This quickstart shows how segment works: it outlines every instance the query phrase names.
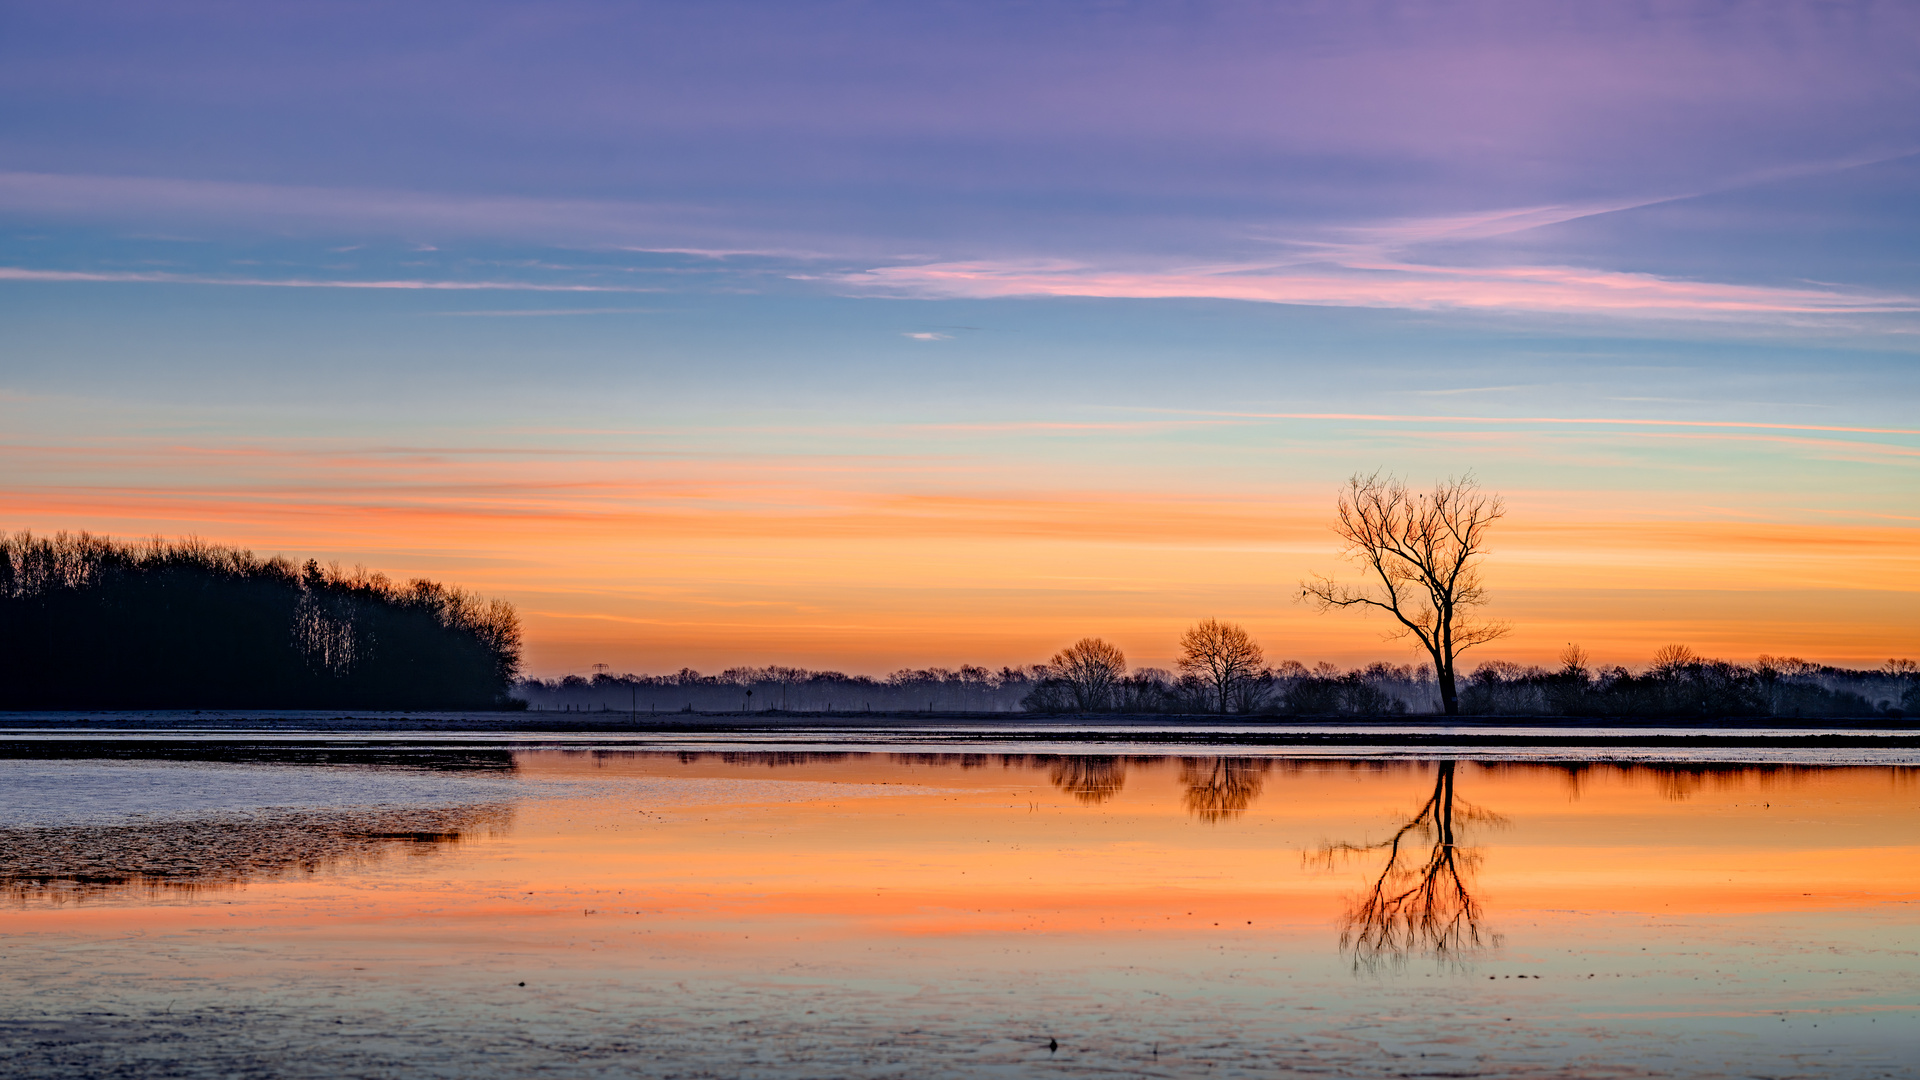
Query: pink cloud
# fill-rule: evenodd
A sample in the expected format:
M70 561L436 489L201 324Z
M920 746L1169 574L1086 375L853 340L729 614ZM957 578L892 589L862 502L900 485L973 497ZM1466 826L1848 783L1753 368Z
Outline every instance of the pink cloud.
M1847 292L1836 289L1768 286L1681 280L1651 275L1557 266L1462 267L1422 265L1377 258L1355 259L1314 268L1269 264L1238 264L1137 270L1104 268L1068 261L1006 262L952 262L878 268L844 277L845 283L867 291L934 297L1074 296L1152 298L1206 298L1326 306L1506 310L1689 316L1757 314L1848 314L1920 312L1920 298Z

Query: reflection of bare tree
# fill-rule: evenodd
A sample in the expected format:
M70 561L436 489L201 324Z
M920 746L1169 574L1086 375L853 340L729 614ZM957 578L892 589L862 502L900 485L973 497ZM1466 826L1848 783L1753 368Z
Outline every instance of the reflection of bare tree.
M1083 803L1096 804L1106 802L1118 794L1125 782L1126 764L1123 758L1109 756L1066 756L1053 760L1049 779L1056 787Z
M1477 850L1460 844L1460 828L1468 824L1504 825L1503 818L1456 798L1454 761L1440 762L1433 791L1423 806L1382 842L1367 845L1329 844L1321 852L1330 866L1340 858L1385 851L1387 860L1370 889L1355 898L1346 912L1340 945L1352 951L1356 966L1373 967L1385 962L1400 962L1416 954L1428 954L1441 961L1459 960L1485 944L1481 930L1482 909L1470 891L1470 879L1480 860Z
M1271 768L1271 761L1265 759L1217 757L1215 758L1181 758L1180 782L1185 786L1185 805L1190 812L1204 821L1215 823L1235 816L1247 810L1261 793L1264 781L1263 774Z

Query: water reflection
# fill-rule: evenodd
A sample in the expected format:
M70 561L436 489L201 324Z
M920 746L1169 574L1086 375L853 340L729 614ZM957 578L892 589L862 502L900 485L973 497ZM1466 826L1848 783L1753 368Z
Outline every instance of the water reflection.
M1798 787L1843 773L1796 765L1411 762L1404 760L1047 753L872 753L809 750L477 749L328 744L306 746L120 743L84 756L294 764L404 762L417 767L511 773L512 780L443 783L429 794L406 793L376 811L341 808L387 802L381 793L311 801L307 810L288 810L276 791L242 807L280 805L272 812L220 814L208 802L193 805L193 823L139 822L137 813L158 813L146 802L108 826L1 814L0 897L57 899L114 890L198 890L291 874L340 870L398 854L440 851L464 838L505 829L513 813L500 799L565 795L570 784L593 781L568 798L633 799L649 813L619 820L627 831L592 843L613 846L647 826L649 843L680 844L717 865L761 866L768 853L702 832L705 820L671 818L670 808L697 799L755 805L781 822L829 812L819 852L832 856L858 835L842 829L842 802L884 792L909 835L940 836L948 829L999 836L1005 805L1027 806L1035 788L1060 792L1051 805L1073 829L1120 828L1131 845L1168 822L1219 825L1223 833L1204 843L1162 837L1172 858L1211 859L1216 840L1253 854L1250 865L1320 836L1353 837L1396 796L1382 794L1417 782L1421 801L1377 843L1332 843L1308 850L1308 859L1366 874L1339 914L1341 947L1363 968L1423 955L1456 962L1493 943L1474 881L1484 859L1472 831L1507 822L1461 798L1460 788L1493 797L1529 830L1551 827L1584 801L1604 810L1623 794L1681 812L1674 802L1750 785L1767 788L1774 805ZM1920 768L1846 769L1860 788L1885 786L1898 807L1910 806ZM1109 850L1083 864L1095 875L1123 873ZM79 756L68 742L35 750L31 757ZM331 769L327 783L309 788L333 796L333 777L383 770ZM71 789L49 782L49 802L78 802ZM966 867L970 889L995 866ZM0 756L29 756L27 747L0 747ZM1284 839L1272 825L1312 830ZM1267 780L1276 782L1275 799L1263 802ZM812 799L832 810L803 808Z
M1235 817L1245 812L1262 793L1265 773L1273 767L1273 760L1239 757L1215 757L1211 758L1183 758L1180 762L1180 782L1184 789L1184 803L1189 812L1203 821L1215 823Z
M140 874L155 889L282 874L233 905L123 889L113 905L0 904L6 935L0 1013L18 1017L20 1075L83 1075L285 1072L290 1044L312 1074L704 1073L767 1076L1112 1074L1116 1076L1427 1075L1905 1075L1920 919L1908 899L1920 877L1915 769L1732 770L1712 773L1686 803L1663 797L1684 767L1279 758L1219 747L1132 756L1050 753L811 756L781 745L772 753L525 748L512 778L412 776L405 784L462 809L381 817L325 812L179 826L41 830L31 859L17 816L0 838L6 880L61 896ZM1416 959L1399 978L1352 978L1352 969L1429 953L1456 962L1493 943L1494 922L1509 940L1472 978L1445 978ZM485 843L448 844L493 829L478 801L514 798L513 830ZM277 771L124 768L105 778ZM382 860L362 879L346 869L359 858ZM1722 777L1746 776L1747 791L1718 791ZM1337 880L1313 863L1316 852L1344 868Z
M1466 802L1457 796L1455 762L1439 762L1431 795L1386 839L1375 844L1328 843L1320 853L1330 866L1350 858L1370 858L1382 852L1386 858L1370 888L1350 901L1342 922L1341 947L1351 952L1356 967L1374 968L1424 954L1442 962L1461 962L1490 942L1482 929L1483 909L1472 893L1471 879L1481 860L1479 850L1461 843L1466 825L1506 825L1505 818Z
M62 901L127 890L186 893L237 886L253 880L290 874L362 868L396 851L422 855L474 836L502 832L512 823L512 808L501 803L447 807L377 808L267 812L199 820L91 826L0 827L0 897L18 901Z
M1084 804L1095 805L1109 801L1119 794L1125 783L1127 766L1124 758L1111 756L1070 756L1052 759L1049 775L1050 782L1060 790Z
M516 769L514 752L508 749L419 746L399 744L303 743L157 739L122 739L0 740L0 760L58 761L65 760L209 762L213 763L327 766L359 766L413 771L511 773Z
M732 765L748 765L763 766L770 769L813 764L837 764L845 761L852 755L843 752L784 751L750 751L746 752L722 752L716 755L719 761ZM705 755L682 753L678 757L684 763L696 762Z

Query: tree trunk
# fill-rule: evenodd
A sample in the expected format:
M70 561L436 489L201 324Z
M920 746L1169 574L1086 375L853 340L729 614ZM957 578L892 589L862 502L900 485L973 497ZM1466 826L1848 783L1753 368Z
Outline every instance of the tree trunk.
M1459 705L1454 676L1451 670L1436 671L1436 677L1442 698L1443 714L1449 716L1459 716Z

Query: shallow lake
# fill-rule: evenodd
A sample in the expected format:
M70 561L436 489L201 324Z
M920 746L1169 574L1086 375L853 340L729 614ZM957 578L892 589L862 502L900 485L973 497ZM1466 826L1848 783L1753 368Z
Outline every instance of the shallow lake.
M292 760L0 759L0 1073L25 1076L1243 1076L1913 1076L1920 1052L1920 768L1904 765L1587 764L1267 757L492 748L439 755L429 768Z

